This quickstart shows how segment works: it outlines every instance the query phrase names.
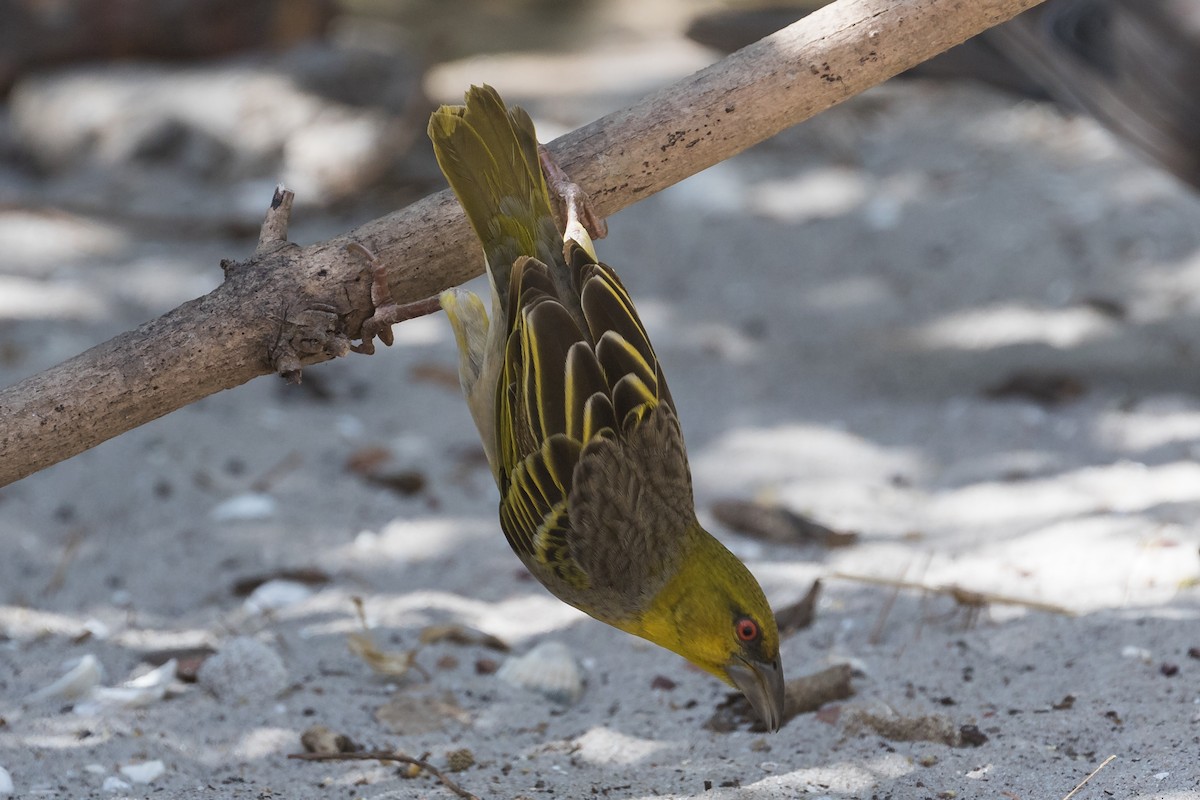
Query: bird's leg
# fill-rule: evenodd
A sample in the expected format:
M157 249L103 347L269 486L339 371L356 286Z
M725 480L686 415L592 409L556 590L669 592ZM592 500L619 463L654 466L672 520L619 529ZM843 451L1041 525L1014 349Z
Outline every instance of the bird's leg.
M371 269L372 279L370 295L374 313L362 323L360 344L351 346L351 351L369 355L375 352L374 340L376 336L387 346L391 346L394 341L391 325L410 319L436 312L440 309L439 297L435 296L406 304L399 304L394 301L388 284L386 268L370 250L355 241L346 246L347 250L365 259Z
M590 251L592 250L590 240L604 238L607 234L607 225L605 219L595 212L588 196L579 185L571 181L544 146L539 144L538 149L539 160L558 216L563 223L563 239L573 239Z

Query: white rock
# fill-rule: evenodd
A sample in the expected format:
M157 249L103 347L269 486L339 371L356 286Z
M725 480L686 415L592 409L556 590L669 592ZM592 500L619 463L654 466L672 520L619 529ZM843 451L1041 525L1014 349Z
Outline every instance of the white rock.
M366 432L366 426L358 417L348 414L343 414L336 417L334 421L335 428L342 438L353 440L362 437Z
M1152 654L1147 649L1131 645L1127 645L1122 650L1121 655L1125 658L1137 659L1145 663L1151 663L1152 659Z
M15 786L11 775L6 768L0 766L0 796L9 796L15 794Z
M555 641L545 641L523 655L509 657L497 672L499 678L512 685L539 693L553 701L564 704L571 704L577 701L581 695L584 687L583 675L579 665L572 653L565 644Z
M263 701L272 699L285 689L288 683L287 671L280 657L273 649L251 637L236 637L225 642L218 652L206 660L201 666L197 675L198 682L224 701L247 702L252 700Z
M268 495L260 493L246 493L232 497L219 504L209 513L212 521L221 522L253 521L268 519L275 515L277 508L276 500Z
M118 770L133 783L151 783L165 772L165 766L161 760L153 760L149 761L138 762L122 765Z
M93 638L99 640L103 640L108 638L110 634L109 627L101 620L94 618L88 618L83 625L84 630Z
M313 594L313 590L307 585L294 581L279 579L274 579L261 584L248 596L243 605L244 610L252 615L280 609L302 602Z

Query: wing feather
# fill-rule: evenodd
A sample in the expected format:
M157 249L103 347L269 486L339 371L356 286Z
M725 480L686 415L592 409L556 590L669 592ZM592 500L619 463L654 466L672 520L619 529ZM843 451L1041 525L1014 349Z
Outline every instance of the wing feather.
M601 367L594 350L584 341L579 341L572 345L568 353L566 367L564 404L567 421L566 432L568 436L578 441L586 441L595 428L588 425L587 418L589 404L594 396L605 397L608 389Z
M555 280L550 267L533 258L521 258L514 263L509 286L508 339L497 394L502 526L511 546L552 591L570 602L573 592L605 592L617 617L618 584L649 586L667 571L668 554L653 551L646 523L656 530L681 528L690 522L691 485L674 408L656 356L630 298L612 269L587 258L575 242L568 242L565 260L571 267L570 281ZM683 460L680 470L663 470L659 458L674 453Z

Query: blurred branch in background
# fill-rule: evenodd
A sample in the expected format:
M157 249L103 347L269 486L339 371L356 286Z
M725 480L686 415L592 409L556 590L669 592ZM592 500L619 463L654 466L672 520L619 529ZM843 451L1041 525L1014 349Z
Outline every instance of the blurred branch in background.
M373 310L367 264L345 252L347 244L360 242L387 264L392 298L401 303L422 299L478 275L483 268L458 204L446 191L327 241L301 248L284 240L291 193L277 194L253 258L243 263L226 262L226 280L210 293L0 393L0 485L4 485L211 394L273 371L298 379L300 367L345 354ZM839 0L795 24L625 108L558 139L549 146L562 167L590 193L599 214L611 214L719 162L1035 5L1041 0Z
M1053 99L1068 110L1089 113L1128 144L1194 188L1200 189L1200 3L1195 0L1048 0L1041 6L909 70L910 76L976 80L1034 99ZM689 38L720 50L731 52L797 20L829 0L798 0L777 6L715 12L698 17L688 29Z

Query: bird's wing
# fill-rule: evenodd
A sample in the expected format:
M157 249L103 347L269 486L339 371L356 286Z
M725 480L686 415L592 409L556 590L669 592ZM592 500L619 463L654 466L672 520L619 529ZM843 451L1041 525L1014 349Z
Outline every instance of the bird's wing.
M546 266L532 259L517 260L510 285L511 322L503 371L497 389L498 458L501 475L501 524L512 548L529 564L549 572L573 589L639 588L650 585L669 568L675 535L694 520L690 477L676 413L657 359L630 298L611 268L593 261L571 241L567 254L582 320L566 309Z

